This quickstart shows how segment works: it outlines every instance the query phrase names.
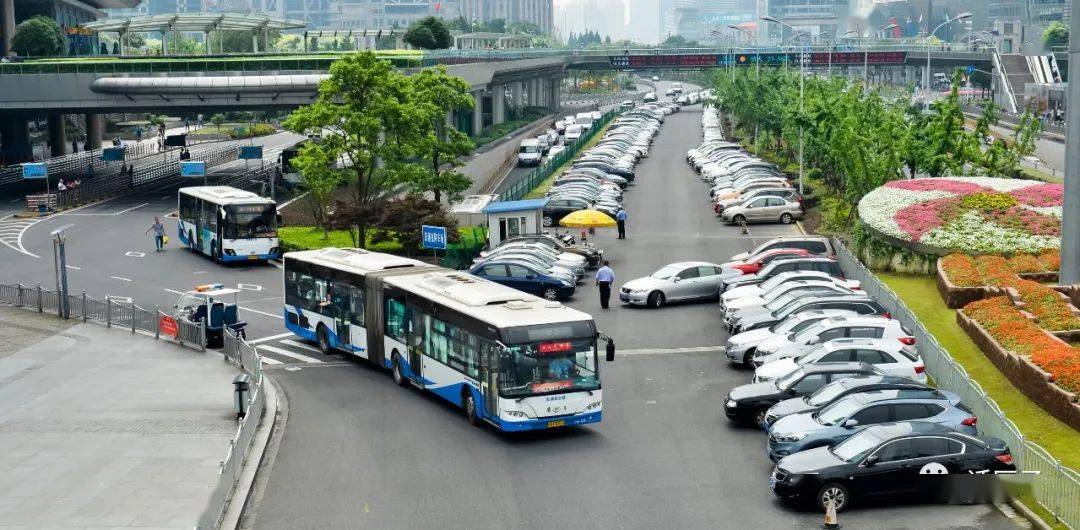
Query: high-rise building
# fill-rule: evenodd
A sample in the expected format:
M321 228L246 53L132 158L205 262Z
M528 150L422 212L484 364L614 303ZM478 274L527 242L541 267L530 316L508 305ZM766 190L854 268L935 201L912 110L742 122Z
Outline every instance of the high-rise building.
M457 10L460 15L472 21L487 22L498 19L502 19L508 24L516 22L529 22L535 24L543 33L548 34L552 33L554 29L554 12L552 0L458 0Z
M781 20L800 31L804 31L814 36L824 33L833 33L844 22L849 12L849 0L758 0L758 15L763 16L767 15ZM764 41L774 42L792 38L792 31L776 23L762 23L758 26L765 37Z

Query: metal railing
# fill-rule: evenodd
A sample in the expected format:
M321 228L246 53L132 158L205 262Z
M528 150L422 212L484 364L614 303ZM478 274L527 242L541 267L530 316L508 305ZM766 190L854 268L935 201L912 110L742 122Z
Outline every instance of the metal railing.
M555 171L578 154L584 146L621 112L614 108L603 114L601 118L593 123L584 136L566 146L564 150L552 157L545 163L532 171L519 181L513 184L499 195L498 201L508 201L519 200L556 172Z
M1007 442L1019 470L1039 472L1033 478L1033 492L1035 500L1062 523L1071 528L1080 528L1080 474L1053 458L1045 449L1026 438L1012 421L1008 419L998 405L948 352L890 288L883 283L852 254L840 240L834 239L840 266L848 277L860 281L864 291L889 311L894 318L913 332L927 370L939 387L958 394L964 403L979 418L978 429L981 435L999 438Z
M219 477L206 508L200 516L197 525L197 529L211 529L218 528L226 506L232 495L252 442L257 427L261 420L265 407L265 390L261 367L261 358L256 349L233 331L227 328L224 336L223 353L226 360L238 366L246 373L250 375L250 384L244 408L246 412L239 425L219 469ZM233 499L241 503L243 499Z
M90 151L68 154L39 161L46 164L50 178L55 179L59 177L85 174L87 167L92 165L96 172L107 169L109 163L101 160L102 149L95 149ZM126 160L132 160L159 153L156 144L149 142L124 144ZM22 169L19 164L0 168L0 185L14 183L22 180Z
M129 330L133 333L138 332L176 342L181 345L205 352L206 341L204 324L187 322L173 317L156 309L147 309L140 307L129 301L118 301L108 297L103 300L94 299L83 292L78 295L69 295L67 302L69 318L77 318L85 322L98 322L110 327ZM30 309L43 313L54 313L59 317L63 316L62 297L57 292L45 289L40 286L28 287L21 284L0 284L0 304ZM167 334L163 337L161 324L163 319L171 319L176 323L177 333L175 337L171 337Z

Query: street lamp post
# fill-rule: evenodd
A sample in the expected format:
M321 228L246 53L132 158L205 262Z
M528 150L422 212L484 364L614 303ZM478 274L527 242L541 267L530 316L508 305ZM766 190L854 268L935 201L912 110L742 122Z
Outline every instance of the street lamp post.
M930 42L937 30L951 23L962 20L966 20L972 16L972 12L965 12L953 18L949 19L935 27L927 36L927 58L926 69L924 73L924 89L927 93L925 108L929 111L930 101L929 95L930 87L931 50L931 44Z
M802 124L802 115L804 111L805 91L805 82L806 48L804 44L799 57L800 63L800 85L799 108L800 119L799 132L799 175L798 182L800 195L804 194L804 128ZM772 16L765 16L760 19L766 22L773 22L790 29L796 33L796 37L802 36L809 37L809 34L796 29L788 24Z
M66 270L66 257L65 248L66 238L65 231L75 225L72 224L65 224L50 233L53 238L54 260L54 264L56 272L57 288L58 316L65 319L69 318L70 313L68 291L68 284Z

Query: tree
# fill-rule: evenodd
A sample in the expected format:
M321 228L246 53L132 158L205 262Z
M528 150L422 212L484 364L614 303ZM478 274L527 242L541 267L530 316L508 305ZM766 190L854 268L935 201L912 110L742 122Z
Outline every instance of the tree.
M539 27L539 26L532 22L526 21L516 21L507 26L507 32L512 33L534 35L542 35L543 33Z
M452 20L450 24L450 28L457 31L466 32L472 32L475 28L473 23L464 16L459 16Z
M478 30L483 32L506 33L506 19L498 18L483 23L479 26Z
M680 35L670 35L661 43L661 47L698 47L699 43L695 41L691 41Z
M453 45L453 38L446 24L440 19L433 16L430 16L419 20L412 24L407 31L404 37L405 42L416 48L423 49L447 49Z
M1042 37L1045 47L1050 50L1069 46L1070 32L1070 28L1059 21L1053 21L1044 29Z
M459 77L448 75L444 66L433 69L426 69L409 77L412 98L410 102L422 117L420 134L416 138L416 155L427 162L427 168L419 171L410 178L410 189L415 193L433 192L436 203L441 202L444 192L452 202L459 199L461 194L473 182L466 176L454 169L460 165L459 159L472 151L475 146L467 135L456 129L447 119L448 113L461 109L471 109L474 103L468 84Z
M251 31L247 30L220 30L210 32L208 39L209 49L215 53L253 53L253 35L258 42L259 50L264 52L267 48L266 39L262 30ZM281 36L280 31L272 30L268 32L270 42L276 42Z
M211 116L210 121L213 125L214 124L219 132L221 128L221 125L225 123L226 119L225 115L221 113L218 113Z
M130 50L139 49L146 46L146 39L144 34L140 33L133 33L124 33L124 46L126 50Z
M322 181L339 180L349 185L349 224L360 247L365 247L367 230L378 220L376 213L396 188L417 172L414 166L419 163L409 159L424 116L411 102L411 83L387 61L380 60L369 51L344 56L331 65L328 78L320 83L317 99L314 103L293 111L284 123L286 129L304 135L320 135L321 139L305 147L293 160L303 175L306 171Z
M11 47L19 54L25 56L42 56L46 57L59 55L64 52L66 40L60 27L53 19L40 15L36 15L20 23L16 28Z
M422 225L441 226L446 227L449 241L454 243L458 238L456 219L449 215L441 203L410 193L404 197L388 201L382 210L377 228L372 238L373 242L395 240L402 245L407 255L422 245Z

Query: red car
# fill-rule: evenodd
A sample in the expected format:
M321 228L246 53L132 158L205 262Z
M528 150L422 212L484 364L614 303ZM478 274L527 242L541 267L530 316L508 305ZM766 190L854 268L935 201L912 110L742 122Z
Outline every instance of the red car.
M807 257L815 257L815 255L807 250L794 248L780 248L767 250L755 255L749 256L746 260L727 263L721 266L726 269L731 269L741 271L741 274L753 274L758 272L772 261L776 259Z

